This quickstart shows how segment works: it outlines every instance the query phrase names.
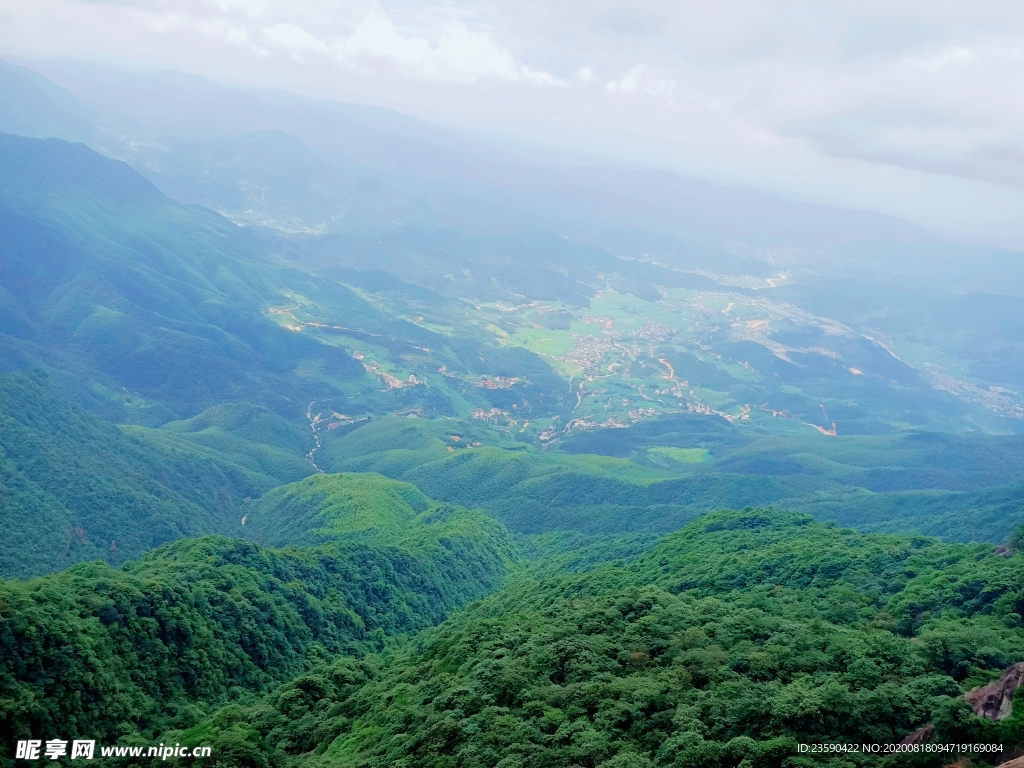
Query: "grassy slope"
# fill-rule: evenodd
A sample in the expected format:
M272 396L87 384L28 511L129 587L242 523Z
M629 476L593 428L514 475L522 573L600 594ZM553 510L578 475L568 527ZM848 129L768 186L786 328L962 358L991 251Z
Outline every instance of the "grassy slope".
M827 438L755 435L700 419L669 419L623 430L612 430L617 456L537 450L480 423L386 417L325 441L322 463L333 470L376 472L412 483L433 498L492 511L515 533L536 534L554 530L576 530L587 535L670 531L713 507L742 507L767 504L809 512L822 519L889 532L923 532L955 540L1003 541L1024 518L1018 487L1014 485L1024 453L1024 438L910 433L880 437ZM660 447L708 451L707 460L667 468L661 456L647 457ZM573 450L600 450L610 435L591 433L567 442ZM969 526L957 517L969 514Z
M634 530L669 531L697 515L701 509L716 506L741 506L781 497L783 484L771 479L737 482L738 477L683 483L672 479L672 473L615 457L545 453L469 424L415 419L385 418L325 443L324 460L332 469L376 472L412 483L432 497L467 506L481 506L495 513L511 530L522 533L539 533L550 530L577 530L587 533L617 533ZM480 447L466 447L479 437Z
M311 544L341 536L358 537L369 535L391 541L399 539L406 534L418 515L435 509L437 505L411 484L398 482L373 474L317 474L300 482L275 488L246 508L247 523L245 534L267 545Z

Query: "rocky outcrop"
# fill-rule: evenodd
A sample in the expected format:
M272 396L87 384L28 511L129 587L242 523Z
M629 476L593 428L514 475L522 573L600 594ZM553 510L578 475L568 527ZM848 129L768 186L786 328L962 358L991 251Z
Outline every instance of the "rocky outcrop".
M935 731L933 723L929 723L910 734L902 740L901 744L910 745L920 744L929 741L933 738Z
M964 697L971 706L976 715L992 721L1001 721L1012 714L1012 702L1015 691L1024 684L1024 661L1008 667L999 679L988 685L968 692ZM929 741L934 737L935 729L933 723L929 723L903 738L902 744L919 744ZM1024 768L1024 758L1018 758L1007 763L1002 764L997 768Z
M976 715L992 721L999 721L1010 716L1012 709L1012 702L1014 693L1024 682L1024 663L1017 663L1006 669L1002 676L997 680L984 687L974 689L966 694L965 698L972 707Z

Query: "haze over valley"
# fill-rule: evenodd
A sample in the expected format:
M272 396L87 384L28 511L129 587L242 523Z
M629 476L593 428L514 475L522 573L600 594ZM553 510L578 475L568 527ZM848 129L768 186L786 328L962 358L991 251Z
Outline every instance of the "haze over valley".
M0 523L0 766L15 765L14 744L51 736L123 744L212 745L211 766L582 766L600 768L799 766L799 743L999 743L958 766L996 765L1021 753L1024 713L1009 691L991 714L976 691L1007 685L1024 653L1024 257L1012 240L915 224L892 213L824 203L759 185L720 184L653 164L544 150L386 108L227 84L181 71L13 55L0 62ZM816 765L903 765L894 757L828 754ZM920 752L914 766L950 766L957 755Z

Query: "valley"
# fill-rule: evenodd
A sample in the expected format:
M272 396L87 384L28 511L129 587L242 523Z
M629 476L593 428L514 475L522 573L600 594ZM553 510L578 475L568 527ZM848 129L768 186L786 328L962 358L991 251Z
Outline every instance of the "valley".
M325 106L141 73L134 105L173 92L183 136L143 117L78 103L74 94L3 63L0 86L32 96L17 114L1 104L0 163L0 653L0 768L16 765L11 745L43 732L135 745L161 741L212 747L211 768L697 768L799 768L798 743L896 743L927 730L935 741L1005 745L1005 754L970 755L977 768L1024 749L1024 707L979 713L966 696L1024 660L1024 361L1020 254L944 241L898 221L640 171L539 165L381 114ZM830 753L814 765L947 768L943 755L921 753L911 762ZM213 130L229 100L246 105L232 133ZM972 270L923 270L931 260ZM32 125L64 126L30 138Z

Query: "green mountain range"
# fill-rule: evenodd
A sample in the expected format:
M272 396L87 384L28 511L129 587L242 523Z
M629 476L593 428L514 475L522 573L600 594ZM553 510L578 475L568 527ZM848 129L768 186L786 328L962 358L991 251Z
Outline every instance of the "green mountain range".
M406 542L385 543L373 535L312 548L267 549L251 542L217 536L189 539L161 547L116 570L101 562L84 563L57 574L26 581L1 583L2 623L3 736L6 744L42 732L61 732L107 740L193 722L210 706L264 691L303 672L318 660L341 654L359 656L382 647L394 636L415 631L441 621L448 611L494 590L517 557L508 533L481 514L440 509L409 522Z
M508 572L504 587L439 625L396 644L386 636L415 629L475 595L464 581L444 597L430 590L431 558L404 556L405 549L352 543L278 551L216 537L169 545L116 572L94 564L10 587L3 598L12 606L28 594L49 595L20 612L63 640L72 627L47 612L56 596L92 594L90 612L78 620L94 656L66 651L61 680L78 680L90 665L104 665L106 676L84 678L88 694L110 696L116 685L123 710L77 708L75 733L124 733L127 743L145 743L155 736L187 745L213 745L215 765L363 765L766 766L801 765L798 744L838 741L854 744L893 743L930 722L941 741L1015 744L1021 733L1021 713L997 723L975 717L962 693L992 680L1023 653L1024 561L1019 554L1007 559L984 545L947 545L926 538L862 535L796 514L751 509L708 514L621 564L598 565L582 573L538 576L537 565L516 566L507 536L480 537L475 558L464 551L440 567L495 579ZM11 710L12 738L63 718L45 680L34 674L10 684L24 705ZM822 766L905 765L906 755L843 754L815 758ZM142 636L149 654L160 648L160 676L133 668ZM196 617L172 609L206 594ZM945 765L942 755L916 755L913 765ZM394 485L376 490L394 501L411 490ZM22 644L18 662L31 667L37 661ZM289 498L308 498L308 482ZM259 697L273 680L292 678ZM122 661L109 663L111 643Z
M997 721L978 716L963 696L1024 659L1024 405L1016 254L977 248L975 275L913 279L922 263L962 264L967 251L897 222L676 179L524 162L391 114L224 89L180 75L114 75L100 68L71 71L47 64L63 88L26 68L0 65L0 209L0 647L0 767L13 766L17 740L53 736L138 746L161 742L212 746L214 768L316 766L459 768L784 768L951 764L963 750L886 757L864 751L807 755L799 744L894 744L928 727L931 743L997 743L1004 751L969 755L973 766L995 764L1024 748L1024 707ZM752 212L732 231L729 210Z

